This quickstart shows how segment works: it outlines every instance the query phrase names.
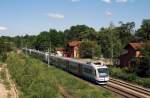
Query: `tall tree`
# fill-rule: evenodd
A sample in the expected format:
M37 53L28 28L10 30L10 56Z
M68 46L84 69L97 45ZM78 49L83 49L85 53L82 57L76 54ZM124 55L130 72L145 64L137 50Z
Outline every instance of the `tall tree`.
M83 40L81 43L80 47L79 48L80 57L83 58L87 58L100 57L101 55L101 48L96 42L88 40Z
M51 50L55 50L55 48L59 47L63 47L65 42L64 35L64 33L60 31L59 32L54 29L50 29L48 33L48 31L44 31L42 32L37 36L35 42L34 40L34 45L36 49L44 51L48 50L50 47Z
M120 39L123 46L127 45L131 40L132 40L134 31L135 23L133 22L126 22L128 23L119 22L120 24L120 26L115 28L116 29L116 33L119 33L117 35L119 39Z
M80 40L87 39L92 40L96 38L96 31L92 28L85 25L75 25L77 26L72 26L71 28L64 31L66 39L69 41L72 40Z
M148 44L146 45L145 46L142 50L143 56L141 60L141 63L137 65L136 73L141 76L150 76L150 45Z
M145 40L150 40L150 19L147 19L143 20L140 30L139 28L136 34L136 36L141 37Z
M0 61L5 61L7 57L7 52L11 51L13 46L12 42L8 41L10 40L5 41L7 40L3 38L5 37L1 38L0 39Z

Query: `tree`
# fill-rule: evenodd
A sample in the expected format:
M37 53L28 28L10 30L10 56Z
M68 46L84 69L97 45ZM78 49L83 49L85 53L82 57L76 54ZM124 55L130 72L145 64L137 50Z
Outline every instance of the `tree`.
M80 57L83 58L87 58L100 57L101 55L101 48L100 47L96 42L88 40L83 40L80 45L79 49Z
M50 29L48 33L48 31L44 31L39 34L36 38L33 45L34 45L34 47L38 50L46 51L47 50L50 48L51 50L55 50L55 48L59 47L63 47L65 43L64 34L64 33L60 31L56 31L55 29Z
M7 52L11 51L12 49L12 43L7 41L2 38L0 38L0 61L4 61L3 62L6 60L7 56Z
M72 26L71 28L64 31L65 37L67 41L74 40L80 40L87 39L91 40L96 39L96 31L92 28L85 25L75 25L77 26Z
M143 56L141 60L140 64L137 65L136 73L141 76L150 76L150 45L145 45L145 46L142 50Z
M123 46L127 45L132 39L133 37L133 35L132 35L134 32L135 23L133 22L126 22L128 23L119 22L120 24L120 26L115 28L115 30L119 39L120 39Z
M105 58L111 58L112 56L112 49L113 51L113 58L116 58L120 55L122 48L121 40L119 39L117 34L119 33L116 33L116 29L114 28L102 28L97 34L97 41L98 43L101 47L103 55Z
M34 42L34 45L35 49L43 51L48 49L49 45L50 45L49 42L49 32L45 31L44 31L40 33L36 38Z
M111 40L112 36L111 38L109 29L105 28L106 29L102 29L102 30L98 32L97 37L97 41L100 46L101 44L101 50L103 54L104 57L109 58L111 57Z
M141 37L145 40L150 40L150 19L147 19L143 20L140 30L139 28L137 32L136 31L136 36Z

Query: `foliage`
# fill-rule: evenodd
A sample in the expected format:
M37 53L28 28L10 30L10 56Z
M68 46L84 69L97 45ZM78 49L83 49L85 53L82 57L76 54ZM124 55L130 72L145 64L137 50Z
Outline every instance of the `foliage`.
M80 40L85 39L94 40L96 37L96 31L92 28L85 25L75 25L77 26L72 26L71 28L64 31L65 37L65 38L67 41L74 40Z
M115 28L103 28L98 32L97 37L97 41L100 46L101 46L103 55L105 58L110 58L112 55L112 51L113 49L113 54L114 58L117 58L120 54L121 53L123 46L122 48L122 44L120 40L117 36L118 32L117 34Z
M100 57L101 53L101 48L100 47L96 42L87 40L83 40L80 45L79 50L81 59L82 58L89 58L96 57Z
M139 28L136 34L136 36L141 37L145 40L150 40L150 19L144 19L142 23L140 30Z
M7 56L7 52L11 51L12 50L12 46L11 42L8 42L2 38L0 38L0 61L4 61L3 62L6 60Z
M127 81L141 85L145 87L146 87L150 88L150 78L142 78L138 76L134 73L129 73L128 70L114 67L111 67L110 70L110 75L113 77L121 79Z
M146 46L142 49L142 53L143 57L142 56L140 64L137 64L137 66L136 70L135 70L138 75L141 76L145 76L143 77L150 76L150 45L144 45Z
M47 65L38 60L32 58L24 55L25 54L21 54L11 53L8 58L7 61L9 69L11 73L12 77L16 82L18 87L22 91L20 97L21 98L61 98L64 96L70 96L74 98L104 98L108 97L112 98L116 98L117 97L110 92L101 88L95 86L77 78L63 71L52 66L47 67Z
M10 53L8 59L7 58L8 67L13 78L19 87L22 92L21 95L22 97L31 98L58 98L59 95L56 85L54 78L52 82L51 79L54 77L52 76L48 77L48 76L47 68L42 66L44 64L37 60L29 58L30 57L25 57L25 55L21 54L18 55L14 53Z
M50 29L50 31L49 32L45 31L40 33L36 38L33 45L35 49L44 51L49 49L50 47L52 50L56 50L54 49L58 47L63 47L65 42L64 36L63 32L59 31L59 32L54 29Z
M116 33L117 36L120 40L123 45L124 46L128 44L133 38L132 33L134 33L134 31L135 23L133 22L126 22L128 23L119 22L121 25L120 26L115 28L117 35Z

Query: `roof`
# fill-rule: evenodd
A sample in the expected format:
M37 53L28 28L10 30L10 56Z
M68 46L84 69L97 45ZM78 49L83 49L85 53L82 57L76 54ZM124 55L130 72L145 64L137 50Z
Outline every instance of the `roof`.
M133 49L137 50L141 49L144 45L143 43L129 43L125 48L125 49L130 45Z
M72 47L79 46L81 42L81 41L72 41L67 44L70 44L68 45Z
M150 45L150 40L148 40L144 43L147 45Z
M56 48L56 51L64 51L64 48Z

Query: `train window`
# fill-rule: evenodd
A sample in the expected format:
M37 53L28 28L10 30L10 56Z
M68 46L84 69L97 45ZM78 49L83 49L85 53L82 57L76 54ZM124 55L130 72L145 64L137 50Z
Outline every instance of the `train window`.
M90 74L92 74L92 69L88 68L84 68L84 72Z
M94 75L95 77L96 75L96 70L93 71Z
M77 69L77 66L73 65L69 65L69 68L75 70Z

